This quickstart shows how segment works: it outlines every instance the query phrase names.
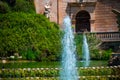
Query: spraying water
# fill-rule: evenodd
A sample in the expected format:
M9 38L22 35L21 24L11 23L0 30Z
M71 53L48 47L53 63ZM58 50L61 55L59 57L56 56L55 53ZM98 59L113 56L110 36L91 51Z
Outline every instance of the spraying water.
M89 49L86 36L87 35L83 34L83 43L82 50L84 63L84 67L85 67L89 66L90 60L89 62L90 58L89 53Z
M60 80L78 80L78 76L76 68L76 63L75 52L76 48L74 44L74 36L71 25L71 21L69 17L70 16L66 16L64 20L63 27L64 25L64 36L62 40L63 49L62 54L62 68L60 72Z

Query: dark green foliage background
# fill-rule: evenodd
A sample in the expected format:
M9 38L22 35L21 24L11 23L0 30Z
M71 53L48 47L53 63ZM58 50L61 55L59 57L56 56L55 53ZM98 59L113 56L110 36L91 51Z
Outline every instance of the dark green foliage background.
M15 5L11 7L12 12L16 11L14 12L20 12L31 13L35 13L35 9L34 5L33 0L16 0L16 1Z
M6 2L0 1L0 13L3 13L1 14L6 13L7 13L11 11L10 8Z
M0 13L4 14L10 12L14 13L12 12L18 12L31 13L35 13L35 9L33 0L10 0L12 1L8 0L0 0ZM14 1L16 2L13 4L11 3L11 4L8 2L13 2Z

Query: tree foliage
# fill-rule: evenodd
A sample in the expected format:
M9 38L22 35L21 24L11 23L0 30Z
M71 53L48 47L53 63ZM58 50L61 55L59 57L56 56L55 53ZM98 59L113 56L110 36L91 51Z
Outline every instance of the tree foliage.
M0 47L0 54L1 52L2 56L6 56L10 54L11 53L16 53L14 52L22 53L19 55L24 55L25 58L30 59L25 56L32 56L33 60L34 58L32 54L32 52L33 53L35 57L39 60L41 60L44 56L45 60L49 58L51 58L48 60L56 60L59 56L61 44L60 39L60 31L58 26L54 23L48 22L50 21L43 16L43 15L23 13L21 12L13 12L15 13L10 13L1 15L0 18L0 40L1 38L0 42L1 46ZM31 54L29 54L30 52Z
M31 13L35 13L35 9L33 0L16 0L16 2L14 6L10 8L13 10L11 11L20 12Z
M32 0L0 0L0 13L5 14L5 13L14 12L18 12L31 13L35 13L34 1Z

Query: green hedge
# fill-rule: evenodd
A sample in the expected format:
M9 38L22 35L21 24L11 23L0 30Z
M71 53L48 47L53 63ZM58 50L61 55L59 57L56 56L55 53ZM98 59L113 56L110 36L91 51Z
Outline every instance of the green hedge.
M4 57L7 56L12 55L14 53L18 53L23 56L24 59L28 59L35 60L35 59L40 60L55 60L59 59L61 46L61 40L60 42L61 37L61 33L58 25L54 23L49 21L49 20L44 17L46 16L35 14L31 14L19 12L15 12L13 13L9 13L1 15L0 16L0 40L1 38L0 42L1 46L0 47L0 56Z

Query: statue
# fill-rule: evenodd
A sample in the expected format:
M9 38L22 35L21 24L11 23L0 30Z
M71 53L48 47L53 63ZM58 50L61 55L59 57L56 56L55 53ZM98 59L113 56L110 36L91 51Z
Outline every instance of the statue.
M80 3L84 1L82 0L77 0L77 2L81 2Z
M48 18L50 17L50 4L49 3L45 3L47 4L43 7L45 7L44 15Z

